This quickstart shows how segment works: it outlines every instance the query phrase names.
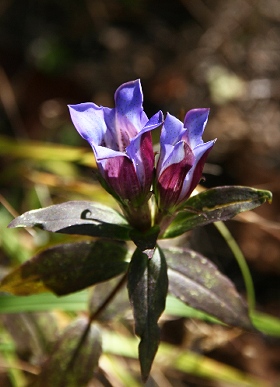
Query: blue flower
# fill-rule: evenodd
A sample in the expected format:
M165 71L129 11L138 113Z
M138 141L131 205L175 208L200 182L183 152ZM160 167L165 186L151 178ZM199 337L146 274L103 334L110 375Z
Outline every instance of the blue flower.
M151 131L161 125L163 121L163 115L161 110L149 120L143 109L143 94L139 79L122 85L115 91L115 108L110 108L99 106L93 103L83 103L69 106L72 122L81 136L90 143L94 152L101 182L108 192L114 196L119 202L129 219L133 208L139 208L149 200L154 173L154 155Z
M202 135L208 119L209 109L202 108L191 110L185 115L184 123L168 113L162 128L160 140L160 153L156 171L155 188L156 199L159 211L168 212L173 212L181 207L191 194L200 181L203 169L207 156L214 144L215 140L204 143L202 139Z

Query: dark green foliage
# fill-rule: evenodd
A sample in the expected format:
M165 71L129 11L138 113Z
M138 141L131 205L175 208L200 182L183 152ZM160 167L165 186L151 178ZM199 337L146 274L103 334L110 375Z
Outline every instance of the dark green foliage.
M229 279L219 272L216 266L206 258L192 250L184 248L163 249L168 266L169 292L188 305L212 315L227 324L238 326L248 329L253 329L248 315L248 310L247 306Z
M165 231L162 238L172 238L180 235L196 227L206 225L218 221L224 221L232 218L242 212L252 210L267 201L270 202L272 199L272 195L270 191L253 189L255 188L236 186L224 186L210 189L200 193L188 199L183 208L176 216L170 225Z
M142 377L144 381L148 378L153 361L159 345L160 337L159 329L157 323L160 316L165 308L165 301L167 293L168 285L167 269L164 255L161 250L157 247L151 260L137 248L130 263L128 278L128 291L130 300L133 310L135 322L135 332L141 339L139 346L139 357L141 368Z
M36 210L29 211L16 218L10 223L9 227L30 227L37 226L47 231L69 234L87 235L97 237L102 237L123 240L130 239L129 236L130 227L126 221L119 213L108 207L98 203L83 201L71 201Z
M43 251L33 258L14 270L3 279L0 285L0 290L10 292L17 295L27 295L50 291L58 295L65 295L83 289L87 287L107 280L118 275L126 270L128 266L126 260L127 250L124 244L120 242L105 240L98 240L94 242L83 242L59 245Z

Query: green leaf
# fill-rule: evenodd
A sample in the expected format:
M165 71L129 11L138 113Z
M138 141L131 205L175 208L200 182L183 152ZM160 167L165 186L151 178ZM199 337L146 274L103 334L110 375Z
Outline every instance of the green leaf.
M253 323L257 330L260 331L266 335L268 335L280 338L280 318L278 318L274 316L257 311L252 311L250 315Z
M66 311L75 312L83 311L87 309L88 301L88 290L84 290L79 292L65 296L58 297L51 293L43 293L24 297L20 296L6 295L0 295L0 314L12 314L22 312L31 312L35 311L39 312L48 311L55 309ZM169 315L181 317L194 318L217 323L219 321L203 312L197 310L188 306L175 297L168 295L166 301L166 306L165 313ZM280 337L280 319L254 310L251 314L251 318L254 326L260 331L268 335L276 337ZM0 344L0 351L1 349L1 342Z
M58 297L51 293L42 293L28 296L24 297L5 294L0 296L0 314L11 314L23 312L38 312L47 311L55 309L60 309L66 311L73 312L85 310L87 309L88 301L88 290L84 290L79 292L65 296Z
M16 218L10 223L8 227L30 227L37 226L47 231L69 234L74 234L87 235L97 237L107 237L113 239L126 240L130 240L129 233L131 228L123 217L119 213L108 207L98 203L83 201L70 201L64 203L58 204L40 209L29 211Z
M165 313L168 315L179 317L184 317L190 319L196 319L209 322L211 323L222 324L221 321L207 313L203 312L200 310L193 308L170 294L169 293L166 300L166 304Z
M149 375L151 367L159 345L160 337L159 329L157 322L165 307L165 302L167 293L168 285L167 269L164 255L158 247L157 247L151 260L141 250L137 248L132 258L129 269L128 278L128 292L133 311L135 322L135 332L141 339L139 346L139 357L141 368L142 379L146 381Z
M253 328L249 318L247 306L236 290L234 285L229 279L219 272L216 266L206 258L192 250L184 248L172 248L170 249L163 249L166 259L168 267L169 289L170 293L188 305L202 311L214 316L226 324L238 326L248 329Z
M127 255L127 250L124 244L120 242L104 240L100 240L93 242L83 242L59 245L46 250L40 253L11 272L0 283L0 291L7 292L17 295L28 295L51 291L58 295L65 295L80 290L118 275L127 269L128 264L125 260Z
M251 210L261 205L266 201L271 202L272 198L272 195L270 191L254 189L255 188L236 186L224 186L210 189L200 193L188 199L184 206L184 209L177 214L162 236L164 238L172 238L180 235L196 227L201 226L218 221L225 221L237 215L238 213Z
M74 354L82 336L87 328L88 320L84 318L79 318L71 323L54 345L53 351L49 358L44 364L35 386L46 387L53 387L51 386L61 387L68 386L66 387L87 386L92 377L94 369L96 368L102 351L101 344L101 336L99 330L96 326L92 325L83 344L81 345L73 361Z

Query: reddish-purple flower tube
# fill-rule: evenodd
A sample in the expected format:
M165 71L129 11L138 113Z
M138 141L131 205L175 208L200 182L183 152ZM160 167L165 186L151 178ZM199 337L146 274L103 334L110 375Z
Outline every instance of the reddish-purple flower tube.
M202 108L190 110L186 115L183 123L172 115L168 114L163 125L160 140L160 153L156 171L155 188L156 200L160 211L166 212L173 212L187 200L201 179L202 172L207 156L214 144L215 140L204 143L202 139L202 135L208 119L209 109Z

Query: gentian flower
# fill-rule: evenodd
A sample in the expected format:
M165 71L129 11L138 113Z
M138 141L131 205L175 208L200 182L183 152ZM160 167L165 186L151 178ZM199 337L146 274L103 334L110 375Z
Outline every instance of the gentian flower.
M156 114L149 120L143 109L143 97L140 79L122 84L115 92L115 108L102 107L90 102L69 106L72 122L81 136L90 143L94 152L101 182L105 189L117 199L130 223L141 229L150 227L151 216L147 206L153 179L154 169L154 153L153 149L151 131L161 125L163 121L163 115L161 111Z
M156 171L155 190L157 204L160 212L171 213L181 208L201 179L202 172L207 156L214 144L215 140L204 143L202 139L202 135L208 119L209 109L203 108L190 110L186 115L183 123L168 113L162 128L160 140L160 153Z

